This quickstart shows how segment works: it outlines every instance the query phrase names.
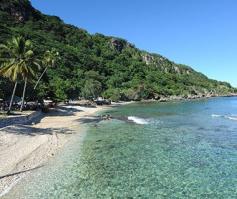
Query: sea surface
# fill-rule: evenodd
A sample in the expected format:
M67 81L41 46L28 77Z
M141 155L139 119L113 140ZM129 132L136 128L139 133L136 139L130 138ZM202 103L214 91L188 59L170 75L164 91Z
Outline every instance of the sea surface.
M21 181L5 198L43 199L80 198L85 199L104 198L145 198L149 199L156 198L206 198L210 199L225 198L237 198L237 97L217 98L180 102L156 103L135 103L110 109L106 114L111 114L113 119L95 123L91 122L85 124L88 128L82 143L76 137L71 144L67 146L60 155L44 168L34 171L31 176Z

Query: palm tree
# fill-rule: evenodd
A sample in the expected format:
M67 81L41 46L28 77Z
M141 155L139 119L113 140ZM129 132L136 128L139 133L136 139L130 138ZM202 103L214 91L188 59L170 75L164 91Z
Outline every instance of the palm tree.
M20 110L22 112L24 105L25 96L27 83L30 80L34 77L36 76L36 71L40 69L40 65L37 63L40 62L36 59L32 50L30 50L25 54L26 58L25 62L22 66L21 74L22 78L24 81L24 86L23 90L22 99Z
M2 53L1 60L3 63L0 69L0 74L8 78L12 81L16 83L13 90L9 107L8 113L10 113L18 82L22 78L25 82L22 100L21 111L23 107L25 94L26 86L28 78L30 78L35 74L33 66L35 66L39 67L39 64L35 61L34 54L32 50L32 44L30 40L26 40L22 37L21 36L17 37L14 37L12 40L8 41L6 45L0 45L1 50L2 48Z
M10 103L8 110L8 114L10 113L12 106L16 90L18 82L18 71L14 69L14 64L12 63L6 63L2 64L2 66L0 70L0 74L7 78L8 78L12 81L15 82L14 87L11 98Z
M58 58L59 60L59 52L58 52L54 49L50 50L47 50L44 54L42 63L43 63L44 66L45 64L45 68L44 70L37 81L34 87L35 90L36 88L43 76L46 72L49 67L53 67L51 68L55 67L55 65Z

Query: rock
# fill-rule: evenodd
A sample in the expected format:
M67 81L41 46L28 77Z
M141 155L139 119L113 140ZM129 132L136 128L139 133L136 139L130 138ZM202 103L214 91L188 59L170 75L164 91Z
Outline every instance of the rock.
M35 10L32 6L29 0L19 0L15 1L9 0L1 0L0 3L0 10L8 13L14 18L17 23L22 23L28 20L32 16L34 16L35 19L37 19L41 16L40 15L39 11Z
M127 45L125 45L129 48L135 48L135 45L128 42L127 41Z
M112 46L118 51L121 52L123 50L124 46L124 42L121 40L114 38L112 38L111 41Z
M154 57L148 54L144 54L146 55L142 55L142 59L147 65L153 63L154 61Z
M159 97L161 98L157 101L161 102L165 102L169 101L169 99L165 97L161 96L163 97Z
M175 72L175 73L180 74L181 74L180 68L176 66L173 67L173 68Z
M156 94L154 94L154 98L155 100L159 100L161 98L160 95Z
M188 75L191 73L188 69L186 72L187 76Z

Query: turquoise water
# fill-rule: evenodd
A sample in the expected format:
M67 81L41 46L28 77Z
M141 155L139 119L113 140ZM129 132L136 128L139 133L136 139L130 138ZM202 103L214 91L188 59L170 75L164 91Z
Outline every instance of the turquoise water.
M90 124L82 145L77 143L76 139L47 168L37 171L29 178L22 181L7 198L14 198L99 198L237 198L237 98L221 98L184 102L158 103L141 103L131 104L112 109L108 111L115 119L101 122L96 125Z

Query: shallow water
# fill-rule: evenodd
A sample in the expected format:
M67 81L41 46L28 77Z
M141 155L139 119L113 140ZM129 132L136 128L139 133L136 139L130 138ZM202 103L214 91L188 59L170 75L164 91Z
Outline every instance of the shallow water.
M184 102L162 103L141 103L131 104L106 111L116 119L101 122L96 125L91 123L82 145L78 144L77 139L69 146L54 160L45 168L36 171L29 177L21 182L6 198L97 198L237 198L237 98L219 98Z

